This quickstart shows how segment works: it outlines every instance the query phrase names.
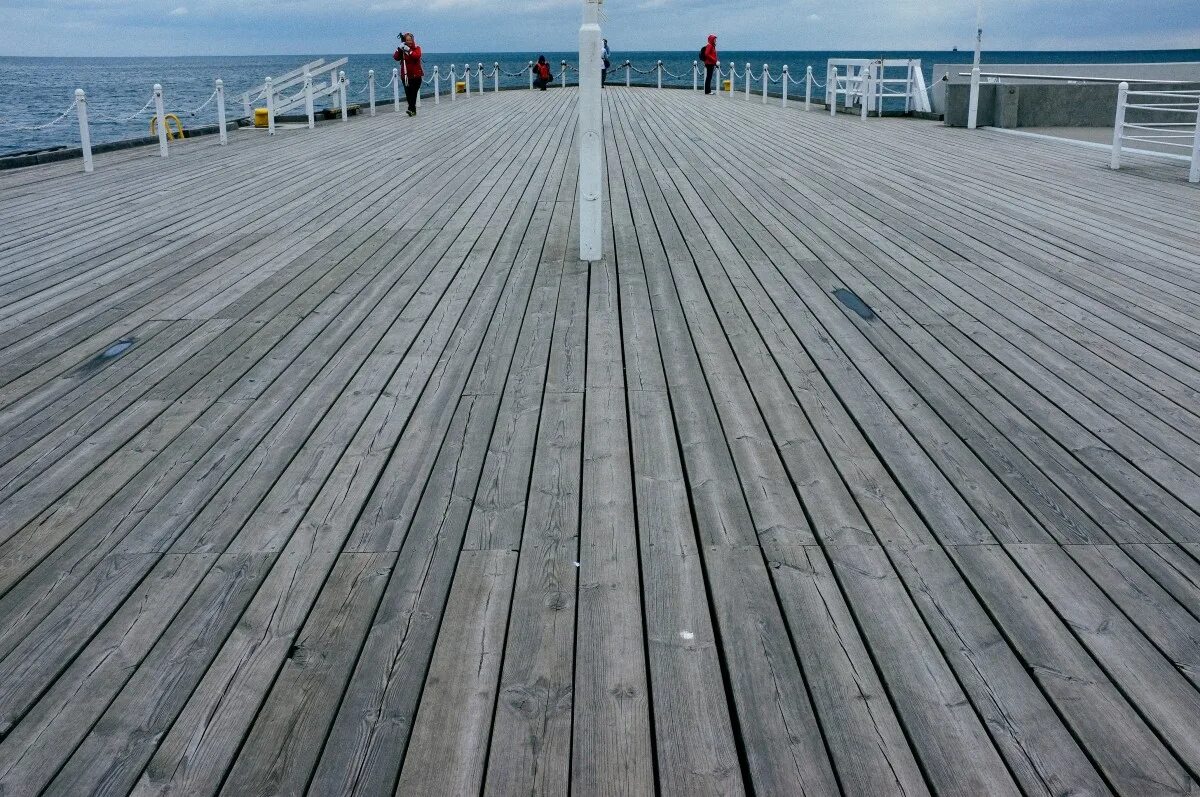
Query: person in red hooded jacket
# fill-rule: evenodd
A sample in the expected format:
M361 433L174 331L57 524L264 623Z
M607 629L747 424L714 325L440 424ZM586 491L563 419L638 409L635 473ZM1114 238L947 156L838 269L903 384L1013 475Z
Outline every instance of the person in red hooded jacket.
M712 80L715 68L719 59L716 42L718 37L714 34L708 36L708 43L701 51L701 59L705 66L705 77L704 92L707 95L712 93Z
M421 60L422 54L421 47L416 44L414 35L410 32L402 34L402 45L396 49L393 60L402 61L401 74L408 106L407 115L413 117L417 115L416 103L421 87L424 74Z

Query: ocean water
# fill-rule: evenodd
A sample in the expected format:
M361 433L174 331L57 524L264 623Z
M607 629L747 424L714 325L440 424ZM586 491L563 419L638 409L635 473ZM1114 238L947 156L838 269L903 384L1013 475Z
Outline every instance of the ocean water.
M231 118L242 115L239 95L268 76L283 74L321 56L332 62L346 53L319 55L140 58L34 58L0 57L0 154L79 145L79 135L74 113L45 130L26 130L52 121L71 105L76 87L87 91L92 141L98 143L147 135L151 110L126 120L146 104L156 82L163 86L166 111L177 113L188 127L215 123L215 102L194 113L213 93L214 79L221 78L226 86L227 110ZM920 59L928 82L935 63L970 63L970 51L721 51L722 60L743 66L748 62L758 71L765 62L776 75L786 63L794 77L801 78L809 65L823 82L826 60L835 57ZM1200 61L1200 49L1161 51L1045 52L985 51L983 63L1127 63L1173 61ZM436 63L445 77L453 63L460 72L464 63L491 65L500 63L503 87L527 86L526 66L538 53L473 53L425 53L427 83L431 83L432 68ZM623 62L628 58L637 69L650 70L659 59L676 78L664 77L664 84L691 86L691 66L698 52L624 52L613 50L611 82L624 82ZM390 102L390 90L386 88L394 63L389 53L350 55L346 70L350 85L350 101L363 102L368 70L376 70L378 102ZM576 52L544 52L557 74L561 60L576 63ZM634 82L653 83L654 76L633 74ZM574 84L576 73L570 71L568 82ZM490 78L484 86L492 90Z

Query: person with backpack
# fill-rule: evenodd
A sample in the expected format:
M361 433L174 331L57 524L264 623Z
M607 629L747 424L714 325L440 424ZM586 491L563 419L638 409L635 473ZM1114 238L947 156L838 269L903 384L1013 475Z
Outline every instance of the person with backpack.
M611 67L611 63L610 59L611 53L606 37L603 41L602 62L602 87L606 84L608 71Z
M708 44L701 49L699 55L699 60L705 65L705 74L704 93L707 95L712 94L712 80L715 68L719 58L716 43L718 37L714 34L708 36Z
M553 75L544 55L539 55L537 63L534 66L534 86L542 91L546 91L548 86L553 81Z
M424 75L421 59L422 55L421 47L416 44L414 34L409 32L401 34L402 42L393 55L394 60L401 62L401 75L408 107L407 115L414 118L417 114L417 102Z

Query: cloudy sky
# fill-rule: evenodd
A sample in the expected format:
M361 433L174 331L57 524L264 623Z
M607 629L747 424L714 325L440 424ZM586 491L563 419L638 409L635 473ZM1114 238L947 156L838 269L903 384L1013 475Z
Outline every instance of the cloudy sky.
M398 29L415 29L428 52L566 50L575 46L580 0L126 0L0 0L0 55L154 55L283 54L339 51L351 54L391 50ZM971 46L976 0L741 0L606 0L606 33L617 50L692 50L708 32L718 32L727 49L966 49ZM988 49L1147 49L1200 47L1200 0L983 0Z

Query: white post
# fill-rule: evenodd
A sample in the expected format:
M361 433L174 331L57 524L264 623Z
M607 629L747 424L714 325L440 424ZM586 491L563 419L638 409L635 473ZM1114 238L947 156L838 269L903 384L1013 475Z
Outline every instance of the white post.
M94 170L91 146L85 92L81 89L76 89L75 95L77 115L79 124L81 145L85 173L90 173Z
M745 66L745 96L748 101L751 97L751 65L748 61Z
M368 88L369 110L369 115L373 117L376 115L375 102L375 74L373 69L368 71Z
M528 77L529 89L532 91L534 88L534 66L533 61L528 61Z
M168 157L168 140L165 122L164 105L161 84L155 84L153 90L160 154L164 158ZM267 99L270 100L270 94Z
M440 105L440 66L436 64L433 68L433 76L435 96L434 99L436 105ZM397 111L398 109L398 103L397 105Z
M400 89L400 85L399 68L393 68L392 79L392 85L394 112L398 113L400 109L400 101L399 97ZM436 84L436 74L437 68L435 65L435 86Z
M732 100L736 89L735 85L736 71L736 62L732 61L731 60L729 70L729 86L728 97Z
M252 119L253 111L249 98L249 92L242 94L243 107L244 109L244 116L247 118Z
M500 73L498 61L494 65L493 75L494 79L494 92L499 92L499 77Z
M836 66L830 66L827 68L826 81L826 104L829 105L832 111L836 111L837 86L837 70Z
M789 72L789 66L785 64L783 67L783 75L781 79L782 92L781 107L785 108L787 107L788 93L788 83L790 79Z
M464 97L469 98L471 94L471 69L469 64L464 65L463 81L465 85L464 90Z
M567 62L565 59L560 62L560 77L561 87L565 89L567 85Z
M457 97L457 83L456 68L454 64L451 64L450 69L449 77L451 88L451 102L455 101Z
M1189 173L1189 183L1200 183L1200 103L1198 103L1197 114L1197 125L1194 137L1191 167Z
M339 71L339 83L340 87L339 91L342 119L343 122L348 122L348 109L347 104L348 82L344 71Z
M304 78L305 108L306 112L308 128L315 129L315 117L313 97L313 87L311 73L305 69Z
M908 115L911 111L914 92L914 67L912 59L908 60L905 99L905 114Z
M657 88L661 89L662 87L663 66L663 62L659 59L656 66L657 76Z
M693 60L693 90L694 92L698 91L698 72L699 74L698 65L698 61Z
M227 144L227 127L225 101L224 85L222 79L216 79L215 83L217 96L217 111L219 134L219 142L222 146Z
M1110 168L1116 170L1120 168L1120 162L1125 122L1126 108L1129 85L1126 81L1119 84L1117 107L1114 126L1113 141L1110 162Z
M627 88L631 87L631 63L628 59L625 63L626 83Z
M479 93L482 96L484 92L484 74L481 61L477 66L478 87Z
M869 64L860 69L861 117L864 121L868 118L870 105L870 95L871 89L870 82L872 70Z
M766 64L763 65L762 80L762 101L764 105L767 103L767 97L769 77L769 66Z
M584 0L584 14L579 36L580 49L579 68L579 191L580 259L590 262L600 260L603 255L602 220L602 117L601 98L602 38L599 23L599 8L602 0Z
M967 127L972 130L976 129L977 125L980 87L980 67L975 65L972 69L971 76Z
M714 70L714 74L717 84L715 88L715 92L718 97L721 95L723 89L722 82L722 68L720 60L718 60L715 65ZM661 69L661 60L660 63L660 71ZM661 88L661 82L659 87Z

